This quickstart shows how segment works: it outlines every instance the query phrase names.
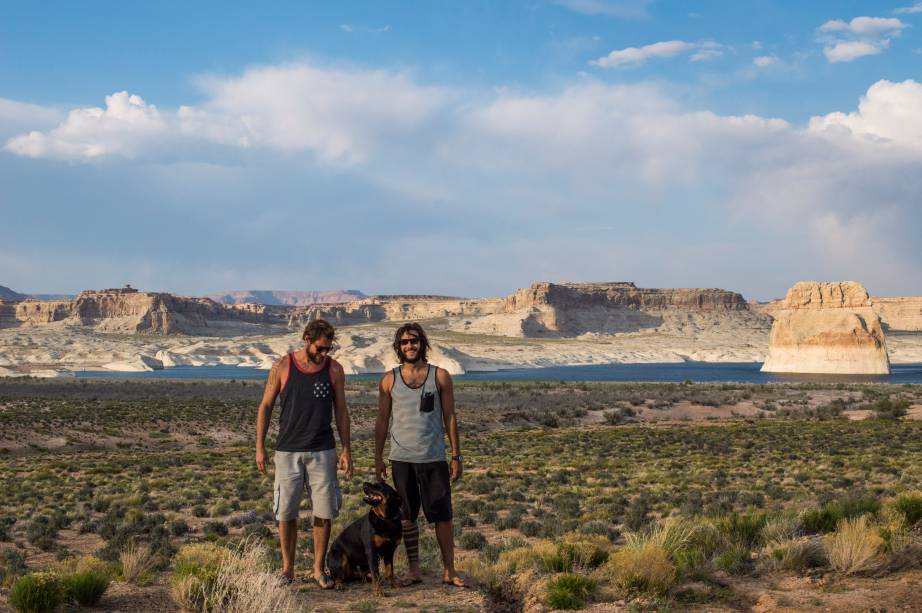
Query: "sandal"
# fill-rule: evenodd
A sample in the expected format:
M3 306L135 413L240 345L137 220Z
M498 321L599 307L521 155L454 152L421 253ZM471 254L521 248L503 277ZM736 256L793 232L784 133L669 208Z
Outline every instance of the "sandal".
M422 578L418 578L410 576L411 577L404 577L399 580L398 585L401 587L408 587L414 585L422 584L423 582Z

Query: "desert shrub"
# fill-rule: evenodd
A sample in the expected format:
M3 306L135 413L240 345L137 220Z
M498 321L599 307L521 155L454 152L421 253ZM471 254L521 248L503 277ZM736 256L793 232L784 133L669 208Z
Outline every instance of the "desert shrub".
M676 570L662 546L652 542L647 542L638 547L625 546L611 556L607 565L612 583L623 595L657 596L666 593L674 583L676 578Z
M28 569L25 563L25 559L21 552L15 549L4 549L0 555L0 584L6 583L9 578L21 576L26 573Z
M459 545L462 549L471 550L481 550L487 545L487 540L485 536L479 532L469 531L462 534L459 540Z
M880 501L873 495L865 492L853 492L835 500L830 501L818 508L805 511L801 517L801 524L806 532L811 534L826 533L834 531L842 519L851 519L866 514L876 513L881 507Z
M173 536L178 537L187 534L189 531L189 527L187 523L183 520L175 520L169 522L168 527L169 533Z
M208 515L213 518L225 516L231 512L231 506L227 502L222 500L217 502L211 506L208 510Z
M905 493L900 495L892 502L890 506L904 517L905 521L909 526L913 526L919 522L922 517L922 491L914 491Z
M626 509L624 520L624 525L627 529L635 532L640 530L647 525L650 521L649 513L650 509L649 497L643 492L630 502Z
M77 601L79 605L88 607L97 604L108 587L110 582L109 575L96 570L89 569L71 574L62 575L61 582L66 599Z
M768 515L763 512L752 512L750 513L733 513L717 519L715 523L717 529L721 535L728 543L739 544L751 550L760 544L762 539L762 531L768 520Z
M0 541L10 541L10 530L16 522L16 516L8 514L6 515L0 516Z
M217 521L211 521L204 524L203 531L206 537L220 537L227 536L228 532L228 528L223 522Z
M17 611L24 613L40 613L53 611L63 602L63 593L57 576L49 572L36 572L21 577L13 583L8 598L9 604Z
M885 541L879 534L877 529L869 524L866 516L861 516L853 519L844 519L840 521L835 532L823 538L823 543L830 566L834 570L848 575L873 569L879 564L881 551Z
M640 549L647 543L651 543L661 548L678 571L694 568L711 555L718 546L719 534L711 523L703 521L681 520L670 519L645 532L625 533L626 547Z
M872 409L880 419L885 419L898 420L906 415L909 407L909 401L901 399L892 400L888 397L877 400L872 406Z
M821 542L815 538L792 538L788 539L768 541L762 551L760 562L766 570L777 570L800 571L821 566L825 563L825 552Z
M518 528L525 536L536 537L543 533L544 526L539 522L532 520L525 520L520 522Z
M574 574L564 574L548 582L546 601L550 608L554 609L571 610L581 609L586 605L586 600L595 590L597 585L596 581L588 577Z
M739 543L735 543L721 550L714 558L714 564L720 569L728 573L737 575L747 573L750 569L752 564L751 559L751 551L749 547Z
M606 562L609 556L609 542L607 538L599 535L591 535L571 533L564 536L557 545L557 552L563 558L565 567L584 569L597 568Z
M134 540L129 540L119 554L120 571L121 577L126 583L140 585L146 582L149 578L149 573L153 567L154 563L149 548L141 544Z
M176 557L175 569L171 579L171 593L178 605L190 611L214 613L268 613L272 612L293 613L298 610L294 597L278 577L271 573L265 549L259 541L247 540L234 552L209 544L187 545L180 549Z
M49 551L54 548L56 538L58 531L58 526L48 516L42 515L38 515L27 525L26 534L27 541L43 551Z

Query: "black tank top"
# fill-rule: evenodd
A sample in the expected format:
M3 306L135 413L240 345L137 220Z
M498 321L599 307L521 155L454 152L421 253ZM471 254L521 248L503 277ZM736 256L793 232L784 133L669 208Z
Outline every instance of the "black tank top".
M303 372L298 366L293 354L289 354L289 369L287 381L281 395L280 426L276 449L280 451L321 451L335 448L335 441L331 424L333 412L334 389L330 372L330 357L326 358L322 368L314 373Z

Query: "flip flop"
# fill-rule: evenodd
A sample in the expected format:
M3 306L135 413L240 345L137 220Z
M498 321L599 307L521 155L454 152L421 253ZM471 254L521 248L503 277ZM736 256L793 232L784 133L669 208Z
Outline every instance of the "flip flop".
M334 587L334 583L332 579L326 573L322 573L319 577L314 576L313 580L322 590L331 589Z
M281 582L285 585L290 585L295 581L294 577L290 577L282 573L281 573L277 575L277 576Z
M423 582L422 578L408 577L404 577L398 583L400 587L408 587L414 585L422 584Z
M467 584L464 581L460 576L456 575L456 576L450 579L443 579L442 581L443 585L449 585L455 587L462 588L466 588Z

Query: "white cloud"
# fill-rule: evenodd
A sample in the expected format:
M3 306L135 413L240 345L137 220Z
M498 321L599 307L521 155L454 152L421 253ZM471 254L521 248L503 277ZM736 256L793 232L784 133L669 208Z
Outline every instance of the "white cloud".
M881 80L872 85L861 99L856 112L848 113L835 112L826 115L812 118L809 125L810 131L832 137L845 136L877 143L888 143L912 148L922 151L922 84L911 79L898 83Z
M116 154L131 158L139 154L145 143L165 133L168 127L156 107L148 104L141 97L122 91L106 97L106 108L93 107L73 109L59 126L46 132L34 131L10 139L5 147L16 154L36 158L42 157L87 159Z
M862 57L879 54L889 47L889 40L872 42L862 41L846 41L838 42L832 45L824 47L823 51L825 56L830 63L849 62Z
M723 46L718 43L708 41L698 45L699 50L694 53L689 57L692 62L706 61L720 57L723 55Z
M830 20L823 24L819 29L825 32L848 32L860 36L872 36L882 34L890 34L900 31L906 27L898 18L882 18L861 16L863 17L857 17L848 22L841 20Z
M922 13L922 2L918 2L910 6L902 7L895 10L894 9L894 13L899 14L909 14Z
M613 50L606 56L590 62L593 65L605 68L642 64L651 58L664 57L671 57L695 49L695 45L681 40L672 40L670 41L663 41L640 47L630 47L619 50Z
M753 59L753 64L760 68L764 68L772 65L778 63L778 57L773 55L769 56L758 56Z
M113 156L133 158L170 149L173 155L183 154L177 141L196 141L243 148L267 148L293 152L310 151L325 160L352 163L363 161L373 150L399 135L404 139L446 104L446 90L418 85L408 73L373 70L322 68L307 64L253 68L239 77L202 79L202 86L209 98L201 106L181 106L177 111L163 113L137 95L120 92L106 97L106 108L91 107L72 110L64 121L51 130L29 132L7 140L6 149L21 156L84 160Z
M861 57L879 54L890 47L890 37L898 36L908 26L896 18L867 17L863 16L854 18L849 23L842 20L829 20L819 27L820 40L824 42L824 55L830 63L850 62Z

